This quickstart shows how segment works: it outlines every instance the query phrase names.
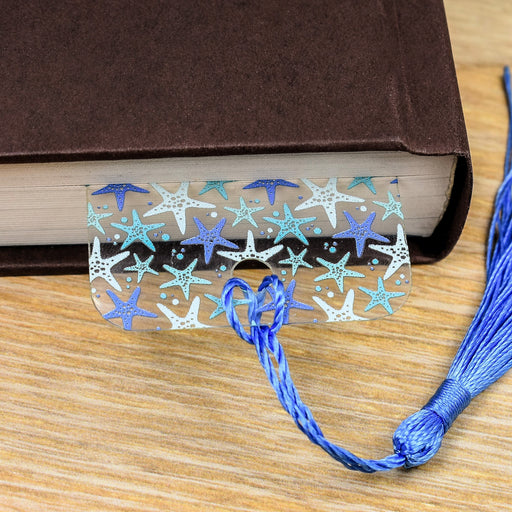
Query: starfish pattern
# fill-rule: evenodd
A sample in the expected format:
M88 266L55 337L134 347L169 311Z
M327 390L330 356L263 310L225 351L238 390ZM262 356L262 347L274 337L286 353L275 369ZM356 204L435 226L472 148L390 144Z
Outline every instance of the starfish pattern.
M136 264L132 266L123 268L126 271L136 271L138 274L137 279L137 283L140 283L145 273L150 273L156 275L160 274L149 266L154 257L154 255L149 256L144 262L141 261L138 255L134 253L134 257L136 262Z
M388 199L389 199L388 203L377 201L372 202L386 209L383 215L382 220L386 220L389 216L393 214L397 215L400 219L404 220L404 216L401 210L401 203L395 199L390 191L388 191Z
M247 189L259 188L263 187L266 189L268 198L271 205L273 205L275 201L275 195L277 186L282 186L293 187L298 188L298 185L288 181L281 179L260 179L242 188Z
M188 195L189 182L183 182L176 193L169 192L160 185L155 183L151 186L160 194L163 200L161 203L142 215L146 217L163 213L169 212L173 213L181 233L184 234L186 229L186 208L215 208L214 204L204 202L189 198Z
M296 281L292 280L289 284L284 293L285 300L284 303L283 323L288 325L289 319L289 313L290 309L294 308L304 310L311 310L315 309L311 306L297 301L293 298L293 294L296 286ZM271 297L272 301L258 309L258 313L262 313L266 311L276 310L276 294L275 290L271 286L267 289Z
M181 245L191 245L200 244L204 245L204 249L205 263L209 263L215 246L219 245L235 249L240 249L237 245L221 236L221 232L226 222L225 218L221 219L213 229L209 230L206 228L198 218L194 217L194 221L199 231L199 235L182 241Z
M353 310L355 293L353 289L349 289L347 293L343 306L339 309L335 309L327 303L322 298L315 296L312 297L314 301L318 304L327 315L327 322L348 321L366 320L366 318L354 314Z
M264 209L264 207L257 207L251 208L247 206L244 199L240 196L240 209L236 209L231 207L224 207L224 209L235 213L236 217L231 226L235 226L243 220L250 222L253 226L258 227L256 222L252 216L255 213Z
M389 292L385 290L382 278L379 275L378 282L378 288L376 291L368 289L363 287L359 287L359 291L360 290L367 294L371 297L370 303L366 306L365 311L372 309L380 304L390 315L393 311L393 310L389 302L390 299L406 295L404 292Z
M384 280L386 280L390 277L403 265L409 265L410 261L409 252L403 228L401 224L397 224L397 238L395 244L389 245L369 244L370 248L391 256L392 260L387 269L384 276Z
M111 225L126 232L128 235L122 245L121 250L122 250L138 240L141 242L154 252L155 250L155 246L146 233L149 231L155 230L166 225L165 223L149 224L147 225L142 223L136 210L132 210L132 220L133 224L131 226L115 223L111 223Z
M114 303L115 307L113 310L103 315L103 318L108 320L116 318L121 318L123 323L123 328L126 330L131 330L133 318L136 316L148 317L153 318L158 318L156 314L137 307L137 302L141 291L140 287L137 287L126 302L123 301L110 290L106 290L106 292Z
M209 318L212 319L216 317L225 312L225 309L222 302L222 299L210 294L204 294L204 296L212 301L216 304L216 309L212 313ZM232 302L233 306L236 307L240 305L248 304L250 301L247 299L233 299Z
M100 224L101 219L109 217L113 215L112 213L95 213L92 205L89 201L88 205L87 224L88 227L94 227L103 234L105 234L104 227Z
M189 298L191 284L201 284L212 285L211 281L191 275L197 263L198 259L196 257L189 266L182 270L177 269L167 265L163 265L163 268L175 276L175 279L160 285L160 289L175 286L180 286L187 301Z
M348 187L346 188L349 190L357 186L358 185L363 184L374 194L376 194L376 190L374 185L372 181L373 177L355 177Z
M118 263L127 257L131 253L128 251L121 252L109 258L102 258L101 253L101 248L99 239L95 236L93 246L89 259L89 266L90 282L94 281L97 277L102 278L111 286L118 291L121 291L121 287L115 278L112 274L112 268Z
M232 260L238 262L251 259L265 262L283 249L283 245L279 244L262 251L257 251L255 247L254 235L252 231L248 229L247 236L247 242L245 250L243 252L227 251L217 251L218 255Z
M283 203L283 208L285 217L284 219L280 219L268 217L264 217L264 220L275 224L279 226L280 230L273 243L277 243L281 240L288 234L293 234L302 242L306 245L310 245L307 239L301 231L300 225L315 221L317 217L298 218L294 218L287 203Z
M313 193L312 197L297 206L294 211L297 211L317 206L323 207L328 218L333 228L335 228L337 223L336 204L341 201L348 202L364 202L364 199L348 195L338 192L336 186L337 182L337 178L329 178L327 185L325 187L321 187L306 179L301 179L310 189Z
M207 181L206 185L203 188L199 193L199 195L201 195L211 190L217 190L222 197L227 200L228 196L223 184L233 182L233 180L220 180L218 181Z
M149 193L149 191L145 189L135 186L131 184L110 184L92 193L92 195L97 195L113 193L115 194L118 210L122 211L124 206L125 198L126 193L130 191L140 193Z
M155 304L168 319L172 325L171 329L182 329L205 328L210 327L199 322L198 317L200 302L200 297L196 296L192 302L188 312L185 317L179 317L166 306L160 303Z
M303 259L308 249L304 249L299 255L294 254L290 247L286 247L289 254L289 258L285 259L279 261L280 264L288 264L292 265L292 274L294 277L300 265L309 268L314 268Z
M344 214L350 225L350 229L340 233L335 234L332 238L354 238L356 243L357 256L361 257L365 246L366 240L370 239L385 242L389 242L389 239L372 231L371 226L377 213L372 212L364 222L359 225L348 212L344 211Z
M350 256L350 252L348 252L336 263L330 262L320 258L315 258L318 262L328 269L327 273L318 276L313 280L316 282L328 279L331 279L335 280L340 292L343 293L344 287L344 277L365 277L365 275L359 272L351 270L345 268L347 262Z

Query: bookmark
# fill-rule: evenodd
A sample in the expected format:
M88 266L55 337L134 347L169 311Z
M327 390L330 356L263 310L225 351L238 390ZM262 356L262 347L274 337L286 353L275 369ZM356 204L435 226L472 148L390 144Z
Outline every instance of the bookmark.
M398 180L394 177L307 178L290 181L278 178L249 181L226 180L176 183L118 184L88 187L88 226L90 245L90 277L92 298L97 309L106 320L127 330L157 330L220 327L230 325L221 296L227 282L234 277L243 278L256 287L269 274L279 276L285 298L283 324L317 323L378 318L396 312L407 298L411 282L411 273ZM265 301L258 305L262 323L270 322L277 306L276 289L270 288ZM250 302L242 290L234 290L231 306L241 310Z

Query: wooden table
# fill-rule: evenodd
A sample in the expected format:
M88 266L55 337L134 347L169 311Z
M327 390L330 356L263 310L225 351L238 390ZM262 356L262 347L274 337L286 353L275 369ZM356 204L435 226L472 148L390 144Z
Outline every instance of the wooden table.
M228 329L214 335L209 331L131 334L108 326L91 306L87 275L56 277L16 277L0 279L0 419L0 510L33 511L333 511L512 510L512 375L506 376L477 398L452 427L435 459L418 469L366 475L348 471L306 440L279 406L251 349ZM414 268L412 294L401 312L385 320L316 327L287 327L281 334L297 384L329 438L364 456L379 457L392 453L391 437L399 422L424 404L442 380L479 302L484 285L484 247L494 194L501 178L507 126L507 111L501 83L502 65L512 63L512 3L508 0L485 2L478 0L447 0L446 4L475 170L474 198L464 234L453 253L439 264Z

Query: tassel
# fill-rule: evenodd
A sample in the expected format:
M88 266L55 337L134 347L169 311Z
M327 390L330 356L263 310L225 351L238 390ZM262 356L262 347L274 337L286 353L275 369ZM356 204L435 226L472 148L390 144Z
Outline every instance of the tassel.
M379 460L363 459L332 443L326 439L308 407L303 403L293 382L284 352L276 336L283 323L285 298L283 285L277 276L265 277L256 294L242 279L232 279L226 283L222 297L228 320L239 336L250 344L254 344L260 361L284 409L290 414L301 431L314 443L320 446L334 458L350 469L369 473L401 467L409 468L423 464L432 458L439 449L444 435L457 417L477 395L502 376L512 365L512 249L512 92L510 71L508 67L504 71L504 81L509 108L510 122L503 182L496 196L494 213L489 236L487 252L487 283L481 304L456 355L446 378L433 396L423 408L402 422L393 436L394 454ZM245 331L233 306L233 292L236 287L241 288L249 303L250 333ZM273 287L273 299L276 306L273 324L269 326L260 324L261 310L268 287Z

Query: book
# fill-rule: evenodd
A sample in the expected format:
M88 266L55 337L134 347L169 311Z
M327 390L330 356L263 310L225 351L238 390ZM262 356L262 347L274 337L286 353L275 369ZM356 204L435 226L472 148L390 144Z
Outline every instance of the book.
M326 1L315 2L266 0L239 2L201 0L93 3L79 0L48 6L29 0L23 3L9 2L0 21L0 40L3 48L0 142L0 202L3 221L0 227L0 273L82 272L87 270L85 185L238 179L382 176L399 177L412 262L431 262L446 256L456 243L466 217L471 193L471 162L442 0Z

